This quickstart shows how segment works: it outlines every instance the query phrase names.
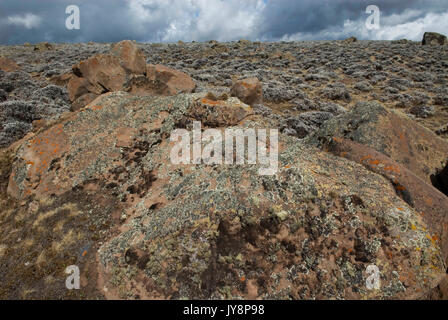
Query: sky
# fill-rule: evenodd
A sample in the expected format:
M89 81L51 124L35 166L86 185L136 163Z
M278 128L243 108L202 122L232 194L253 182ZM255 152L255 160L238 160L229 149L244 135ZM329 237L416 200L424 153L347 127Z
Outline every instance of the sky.
M448 0L266 0L0 0L0 44L12 44L35 43L44 41L73 43L93 41L98 42L115 42L126 39L149 42L206 41L210 40L229 41L244 39L256 41L336 40L354 36L359 39L384 40L406 39L420 41L425 30L448 34ZM66 13L66 7L76 5L79 9L79 29L67 29L65 20L73 21L70 16L72 12ZM368 28L366 21L373 13L365 10L370 4L379 8L379 19L369 21L378 25L377 29Z

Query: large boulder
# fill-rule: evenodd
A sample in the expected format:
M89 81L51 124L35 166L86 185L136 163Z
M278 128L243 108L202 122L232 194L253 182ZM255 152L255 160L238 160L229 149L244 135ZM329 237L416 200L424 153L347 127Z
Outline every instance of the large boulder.
M447 37L444 35L438 33L432 32L425 32L423 37L422 44L423 45L447 45L448 43Z
M199 107L217 112L243 107L237 99L210 103L204 94L183 94L170 97L138 97L122 92L103 94L86 107L26 137L11 149L12 171L9 177L8 194L19 200L21 213L12 219L21 223L21 234L10 230L16 223L2 226L8 240L18 246L26 244L29 255L20 255L20 250L13 250L2 258L5 272L2 279L16 293L31 288L30 278L39 286L43 276L47 280L45 290L65 281L64 269L69 262L78 265L86 288L97 288L95 292L107 298L236 299L384 299L419 298L439 284L446 273L439 245L420 214L399 197L387 179L350 160L325 152L291 137L279 135L279 154L277 175L259 176L260 165L232 165L174 164L169 156L175 143L169 138L176 128L192 129L192 111ZM378 290L367 290L367 267L373 263L381 270L381 284ZM263 120L252 117L233 124L243 128L259 128ZM33 266L25 283L10 282L27 266Z
M448 263L448 198L432 186L431 174L437 171L441 164L445 164L448 152L448 143L438 137L431 131L414 122L403 114L388 110L379 104L374 102L357 104L354 109L341 116L329 120L316 132L308 138L307 142L324 148L339 156L346 158L363 165L370 170L383 176L388 179L398 195L410 206L423 215L424 219L437 240L441 243L444 258Z
M230 94L235 97L237 97L243 102L249 105L259 104L262 103L263 95L262 85L260 81L256 78L248 78L246 79L240 80L235 83L231 89Z

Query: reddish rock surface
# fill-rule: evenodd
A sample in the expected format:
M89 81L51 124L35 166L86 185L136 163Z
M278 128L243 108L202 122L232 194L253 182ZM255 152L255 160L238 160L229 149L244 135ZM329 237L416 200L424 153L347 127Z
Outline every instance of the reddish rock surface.
M151 65L151 64L147 66L147 77L152 84L156 87L156 93L163 95L174 95L180 93L191 93L195 91L196 86L193 80L186 73L161 65Z
M142 51L136 44L129 40L125 40L118 43L111 49L111 54L116 56L120 59L120 63L123 68L131 73L138 74L145 74L146 70L146 59Z
M240 80L235 83L231 89L230 94L235 97L237 97L243 102L249 105L257 104L262 103L263 99L263 95L262 86L261 82L256 78L250 78L246 79Z
M182 93L191 93L195 91L196 86L191 77L184 73L162 65L146 65L146 60L142 51L136 44L131 41L125 40L114 45L109 54L101 54L93 56L73 67L73 73L67 86L72 104L72 109L76 110L84 106L101 93L120 91L126 91L136 95L146 96L149 95L162 95L167 96Z
M16 63L16 62L8 58L4 57L0 57L0 70L7 72L11 72L20 69L20 68Z
M20 250L15 250L3 260L9 271L4 276L5 293L14 296L23 285L15 283L15 274L26 271L23 259L31 259L36 274L56 274L72 251L81 253L69 262L79 264L89 297L122 298L130 297L153 298L229 299L238 297L268 299L398 299L423 297L440 284L446 273L439 244L420 213L402 199L388 179L355 162L306 145L294 138L281 135L278 173L274 176L259 176L257 166L234 166L176 165L169 160L173 142L169 138L171 131L190 122L193 110L201 108L206 111L195 116L207 118L208 110L225 115L230 109L251 111L237 99L207 101L204 93L159 98L134 96L128 93L116 92L100 96L85 108L53 122L11 146L10 165L11 174L1 178L8 180L8 194L23 204L17 209L8 209L16 219L26 216L20 227L23 241L17 242L12 224L6 224L4 243L19 246L26 245L33 258L17 256ZM381 290L366 291L366 267L373 263L381 267ZM254 125L263 120L256 117L237 123L241 126ZM61 296L56 286L46 286L47 295ZM32 273L26 281L27 286L34 287L39 279ZM222 126L234 125L238 119L231 117ZM133 277L125 276L130 269Z
M100 86L109 91L118 91L122 89L126 81L126 70L121 66L121 62L119 58L115 56L102 54L91 57L85 61L82 61L77 67L81 73L82 77L89 81L93 86Z

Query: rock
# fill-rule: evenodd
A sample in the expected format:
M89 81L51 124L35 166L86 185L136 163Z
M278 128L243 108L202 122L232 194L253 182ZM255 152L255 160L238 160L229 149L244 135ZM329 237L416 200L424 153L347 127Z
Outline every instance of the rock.
M69 82L72 76L73 76L72 72L68 72L61 74L57 74L50 77L49 81L54 84L56 85L66 87Z
M313 143L317 144L321 141L330 139L332 137L346 138L367 146L389 157L404 166L423 180L430 184L429 174L435 171L445 162L448 151L448 143L429 130L418 124L399 112L390 110L375 102L357 103L351 111L327 121L310 139Z
M87 79L78 77L74 75L70 78L70 79L67 85L67 88L69 95L71 101L74 101L81 96L87 93L89 93L89 88L91 85Z
M146 75L148 79L152 85L155 89L156 93L162 95L175 95L181 93L191 93L195 91L196 85L189 75L183 72L161 65L153 65L149 64L147 67Z
M89 81L94 87L101 87L108 91L121 91L127 79L127 74L125 70L121 65L121 59L115 56L107 54L100 54L89 58L85 61L80 62L78 66L74 68L81 73L82 77Z
M97 94L89 92L78 97L72 102L71 107L71 111L76 111L82 108L83 108L93 101L98 97L98 94Z
M121 66L126 70L131 73L138 74L146 74L146 59L141 49L133 42L129 40L124 40L114 45L111 50L111 54L119 58Z
M34 203L29 212L38 212L36 219L23 220L21 228L38 230L31 237L43 236L47 239L28 249L49 257L56 246L62 258L79 246L85 252L84 243L93 243L94 252L87 275L105 298L134 296L164 299L217 299L245 297L247 293L241 275L257 282L257 290L251 290L251 297L261 299L388 299L419 298L438 285L446 275L438 242L433 239L421 215L398 196L387 179L350 160L335 156L290 137L280 135L278 173L273 176L259 176L259 165L175 165L170 159L170 152L174 143L169 137L175 129L181 128L204 94L185 94L168 97L138 97L122 92L103 94L83 109L75 112L17 143L12 150L8 193L26 208L28 201ZM365 289L367 267L373 263L381 267L381 280L385 285L371 292ZM50 225L68 227L79 221L73 228L65 230L75 234L73 243L67 239L63 241ZM13 251L4 261L8 265L21 258ZM244 128L259 127L255 119L239 124ZM99 241L94 239L99 235L95 221L107 235ZM127 219L126 227L120 226L121 216ZM133 277L124 276L132 266ZM48 220L48 210L56 213ZM51 268L43 260L41 266ZM80 266L87 266L80 258ZM3 230L10 231L8 224Z
M12 60L8 58L0 56L0 70L7 72L10 72L15 71L20 69L20 67Z
M248 116L253 114L253 110L249 106L242 103L236 98L230 98L226 100L212 100L204 97L197 100L193 106L189 109L188 114L193 118L201 122L205 125L213 128L218 127L224 127L237 125Z
M109 54L100 54L93 56L82 62L72 68L73 73L67 85L73 110L77 110L83 107L99 95L107 92L124 91L129 92L135 95L175 95L181 93L191 93L195 91L196 86L192 79L186 74L180 71L161 65L146 65L145 57L142 50L135 44L131 41L125 40L114 45Z
M45 51L54 50L54 45L47 42L42 42L35 45L34 46L34 51Z
M356 37L350 37L341 41L345 44L348 44L353 43L358 41Z
M448 43L447 37L444 35L438 33L432 32L425 32L423 37L422 44L423 45L447 45Z
M448 264L448 198L426 181L422 180L404 166L397 163L388 157L366 146L357 143L353 141L342 138L333 137L325 146L330 152L364 165L372 171L386 177L394 187L396 192L406 203L417 211L423 214L423 218L434 235L432 241L440 241L444 261ZM444 171L434 177L434 182L445 191Z
M328 121L315 133L308 138L308 142L314 145L320 145L334 153L364 165L373 171L387 177L400 197L419 212L424 212L424 219L438 239L442 239L444 259L448 258L448 199L432 187L430 173L435 172L439 168L441 163L445 163L448 152L448 143L438 137L431 131L419 125L398 112L387 110L376 102L358 103L354 109L339 117L334 118Z
M235 83L231 89L230 94L232 96L237 97L243 102L249 105L259 104L263 102L263 91L261 82L256 78L249 78L240 80Z

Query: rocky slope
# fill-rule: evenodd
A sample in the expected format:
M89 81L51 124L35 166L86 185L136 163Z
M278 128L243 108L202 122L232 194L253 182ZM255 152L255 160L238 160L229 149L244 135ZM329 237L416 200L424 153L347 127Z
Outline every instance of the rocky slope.
M39 298L286 299L428 299L447 298L448 210L446 167L448 156L448 52L445 46L407 42L339 41L327 42L259 43L244 41L224 43L135 44L131 42L108 44L51 45L0 47L0 144L3 148L0 157L0 277L2 298ZM171 134L177 128L191 129L193 121L201 121L204 128L279 128L279 167L276 176L258 175L259 165L175 165L170 162ZM82 290L66 290L64 268L74 264L80 266ZM367 266L374 264L381 271L381 286L377 291L366 288Z

